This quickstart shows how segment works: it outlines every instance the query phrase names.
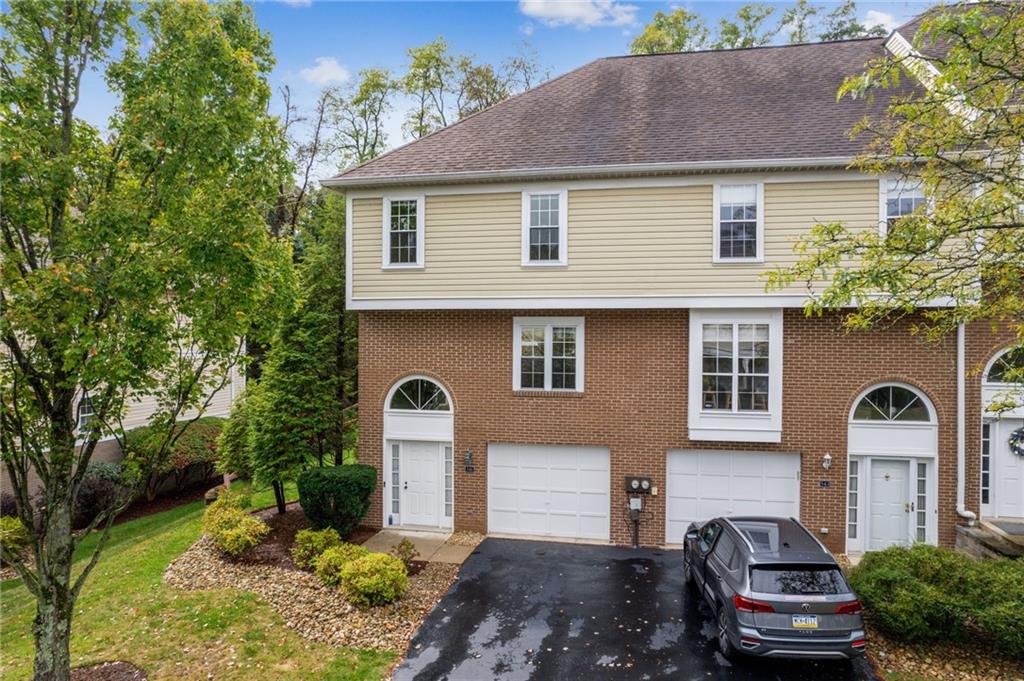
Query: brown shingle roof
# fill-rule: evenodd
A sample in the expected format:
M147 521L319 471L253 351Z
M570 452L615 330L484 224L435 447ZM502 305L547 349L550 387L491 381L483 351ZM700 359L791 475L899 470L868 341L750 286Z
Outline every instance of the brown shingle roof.
M337 176L328 184L347 185L418 179L445 180L445 175L469 178L479 173L512 176L518 171L567 170L608 166L663 164L711 164L738 161L771 161L832 158L837 165L862 149L862 143L849 139L849 129L865 115L882 113L889 99L884 92L873 101L844 99L836 102L836 92L845 77L863 72L865 62L884 53L883 38L803 45L609 58L600 59Z

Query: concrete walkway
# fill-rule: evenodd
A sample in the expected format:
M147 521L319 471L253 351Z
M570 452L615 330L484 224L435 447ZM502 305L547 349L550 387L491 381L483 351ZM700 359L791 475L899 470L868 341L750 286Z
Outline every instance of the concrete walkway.
M475 547L457 545L445 543L451 533L384 529L363 543L366 548L372 552L388 553L393 547L404 539L410 539L418 553L417 560L454 564L462 564L475 549Z

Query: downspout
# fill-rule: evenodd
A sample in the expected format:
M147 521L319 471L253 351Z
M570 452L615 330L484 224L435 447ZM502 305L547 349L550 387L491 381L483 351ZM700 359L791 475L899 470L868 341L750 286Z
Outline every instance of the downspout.
M956 509L957 514L968 521L968 525L972 526L977 517L975 513L965 508L966 465L966 438L965 401L965 330L964 323L959 323L957 330L957 486Z

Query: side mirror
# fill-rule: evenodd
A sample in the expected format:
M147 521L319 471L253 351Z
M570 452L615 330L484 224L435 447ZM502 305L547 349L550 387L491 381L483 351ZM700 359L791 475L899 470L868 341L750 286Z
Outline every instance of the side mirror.
M686 533L685 538L688 541L694 541L698 539L698 534L696 530L691 530Z

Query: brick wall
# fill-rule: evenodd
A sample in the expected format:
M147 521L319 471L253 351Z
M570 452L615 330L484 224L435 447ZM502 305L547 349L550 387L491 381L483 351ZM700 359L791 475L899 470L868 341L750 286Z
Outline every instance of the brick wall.
M586 317L585 393L539 395L512 391L512 326L515 315L536 316L536 311L377 311L360 313L360 460L381 467L383 401L392 383L412 372L436 377L449 391L454 402L455 452L455 528L486 532L487 442L602 445L611 448L611 539L618 544L630 541L624 510L626 500L620 482L626 474L647 474L664 490L666 449L677 447L793 451L802 453L801 519L814 531L828 527L829 535L818 535L830 549L842 551L845 537L846 459L847 421L852 402L864 389L878 382L897 380L918 386L936 406L939 422L939 540L946 545L954 543L956 464L956 338L935 344L911 336L908 322L866 333L847 334L840 328L838 316L808 319L798 309L784 313L784 383L783 438L780 444L690 442L686 431L688 314L686 310L562 310L544 314ZM664 493L653 498L641 533L642 544L661 544L664 540ZM969 436L978 430L968 416L970 506L977 510L977 439ZM473 450L475 473L464 473L460 459L467 449ZM367 520L378 524L382 516L381 495L377 494ZM826 450L834 457L830 471L823 470L820 463ZM968 395L975 395L975 415L978 391L969 383ZM979 341L978 355L991 346ZM830 488L820 488L819 480L830 480Z

